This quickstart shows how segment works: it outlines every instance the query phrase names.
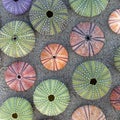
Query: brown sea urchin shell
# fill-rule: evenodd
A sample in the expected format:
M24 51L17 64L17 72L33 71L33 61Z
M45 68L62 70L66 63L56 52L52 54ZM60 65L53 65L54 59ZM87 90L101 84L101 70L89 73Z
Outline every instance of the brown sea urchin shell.
M73 28L71 33L70 36L70 43L72 47L73 50L78 54L85 57L86 56L93 56L98 53L99 53L102 48L103 48L105 40L104 35L104 34L100 28L96 25L93 23L86 22L82 22L80 23Z
M91 105L87 105L80 107L76 110L73 112L72 116L72 120L106 120L105 116L101 110L101 109L95 106Z
M32 66L27 63L23 62L14 62L13 64L9 66L5 72L5 80L8 86L12 89L16 91L23 91L27 90L31 87L32 87L36 79L36 74Z
M120 110L120 85L116 87L112 90L110 97L110 101L112 105L116 110Z
M50 44L46 46L41 53L40 58L43 65L43 66L49 70L54 71L56 71L64 68L67 63L68 59L68 53L67 51L62 45L58 44Z

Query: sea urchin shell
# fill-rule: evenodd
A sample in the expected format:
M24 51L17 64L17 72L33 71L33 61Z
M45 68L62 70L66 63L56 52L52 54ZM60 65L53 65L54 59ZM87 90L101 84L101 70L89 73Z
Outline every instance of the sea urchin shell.
M47 68L49 70L56 71L64 68L67 63L68 59L68 53L64 47L62 45L58 44L49 44L49 45L45 47L41 53L40 57L41 61L45 68Z
M2 51L6 54L11 57L16 57L14 58L22 57L26 55L31 52L34 46L35 42L35 36L33 31L30 26L26 23L22 21L13 21L11 22L10 22L6 24L2 28L0 31L0 47Z
M9 98L4 102L0 108L0 120L33 120L32 117L33 119L33 114L32 107L28 101L22 98L16 97L12 97L10 98Z
M68 20L68 14L67 9L63 2L61 1L63 0L36 0L35 4L34 2L33 4L29 14L30 18L30 20L34 28L40 33L44 35L53 35L58 33L62 31L65 27Z
M37 109L43 114L50 116L55 116L61 113L65 110L69 103L70 99L70 98L68 90L64 84L57 80L50 79L45 81L44 81L38 85L39 86L35 89L34 96L34 103Z
M106 118L104 114L101 109L95 106L91 105L87 105L80 107L76 110L73 112L72 116L72 120L106 120Z
M11 13L15 15L19 15L25 13L30 7L32 3L32 0L2 0L3 5L6 10Z
M36 74L32 66L27 63L23 62L14 62L13 64L9 66L5 72L5 80L8 86L12 89L16 91L23 91L27 90L31 87L32 87L36 79Z
M120 110L120 86L118 86L114 88L111 93L110 97L110 101L112 105L116 110Z
M96 25L93 23L86 22L82 22L80 23L73 28L71 33L70 36L70 43L72 47L73 50L78 54L85 57L86 56L92 56L100 52L101 49L103 48L105 40L104 34L100 28Z
M115 66L120 73L120 46L116 49L114 57L114 62Z
M105 9L108 3L108 0L69 0L69 2L73 10L77 13L82 16L91 17L98 15Z
M114 11L110 14L108 22L109 26L113 32L114 32L118 34L120 34L120 9L118 9Z
M110 72L106 66L102 63L97 61L89 61L85 62L78 66L75 71L73 75L72 80L73 86L75 90L79 95L85 99L92 100L98 99L104 96L109 90L111 85L112 79L111 81L111 76Z

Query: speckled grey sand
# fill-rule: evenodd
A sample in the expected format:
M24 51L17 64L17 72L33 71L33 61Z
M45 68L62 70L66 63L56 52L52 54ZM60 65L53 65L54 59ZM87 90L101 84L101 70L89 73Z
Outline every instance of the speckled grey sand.
M120 8L120 0L110 0L110 1L105 11L104 11L98 16L92 18L88 18L82 17L78 15L69 7L68 0L63 0L63 2L67 5L69 14L69 23L65 30L61 33L57 35L50 37L41 36L36 31L36 37L37 37L35 49L27 56L23 58L17 59L17 60L21 60L27 62L32 65L36 69L37 73L37 80L34 87L33 87L29 90L25 92L15 92L9 89L6 84L4 80L3 74L6 69L6 67L12 63L14 61L16 61L16 59L8 57L1 52L0 53L0 104L9 97L16 96L22 96L27 99L31 102L34 108L34 119L32 120L70 120L73 111L79 107L87 104L91 104L96 106L102 109L106 116L107 120L120 120L120 113L119 111L115 111L113 107L110 104L109 100L109 96L111 91L116 85L120 85L120 72L118 72L114 66L113 58L114 54L114 49L118 46L120 45L120 35L118 35L112 32L109 28L108 23L107 25L108 18L111 12L117 8ZM70 48L69 38L69 34L72 28L73 27L81 21L91 21L96 23L104 31L106 39L106 43L103 49L99 54L95 56L90 58L96 60L103 62L110 70L112 75L112 78L113 82L110 90L106 96L101 99L93 101L84 100L76 94L72 86L72 76L73 72L77 66L78 65L82 62L89 59L89 58L84 58L74 53L71 47ZM71 101L66 111L59 115L55 117L50 117L44 116L37 111L34 106L32 100L33 100L32 96L35 88L40 82L46 79L50 79L51 78L58 79L66 85L70 91ZM44 68L41 63L39 59L40 53L44 47L48 44L53 43L57 43L62 44L65 46L69 53L69 61L67 65L63 70L56 72L49 71ZM8 13L3 7L0 0L0 27L2 27L5 23L10 21L13 20L22 20L29 23L28 12L26 14L19 16L15 17L15 16Z

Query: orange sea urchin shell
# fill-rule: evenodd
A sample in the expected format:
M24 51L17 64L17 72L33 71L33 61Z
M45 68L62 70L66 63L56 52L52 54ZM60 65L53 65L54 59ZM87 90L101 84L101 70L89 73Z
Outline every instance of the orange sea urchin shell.
M72 116L72 120L106 120L105 116L101 110L101 109L95 106L90 105L86 105L82 107L80 107L76 110L73 112Z
M100 28L96 25L93 23L86 22L82 22L80 23L73 28L71 33L70 36L70 43L72 47L73 50L78 54L85 57L86 56L92 56L100 52L100 51L103 47L105 40L104 34Z
M23 91L27 90L31 87L32 87L36 79L36 74L32 66L27 63L23 62L16 62L14 63L8 67L6 71L5 72L5 80L8 86L12 89L16 91Z
M64 47L62 45L58 44L50 44L46 46L41 53L41 56L40 57L41 61L45 68L49 69L47 70L56 71L64 68L67 63L68 59L68 53Z
M120 9L118 9L114 11L110 14L108 22L109 26L113 32L114 32L118 34L120 34Z

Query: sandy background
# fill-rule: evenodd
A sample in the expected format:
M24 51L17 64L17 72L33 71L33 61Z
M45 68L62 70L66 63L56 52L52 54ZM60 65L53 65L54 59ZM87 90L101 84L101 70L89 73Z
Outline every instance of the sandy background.
M63 2L67 5L69 14L69 23L65 30L61 33L57 35L50 37L41 36L39 33L35 32L36 36L36 45L34 49L30 54L25 57L17 59L11 58L7 56L0 51L0 105L8 98L10 97L17 96L23 97L30 101L33 107L34 111L34 119L32 120L50 120L48 119L57 120L70 120L73 111L80 106L82 106L88 104L94 105L99 107L102 109L106 116L107 120L120 120L120 112L113 109L109 101L109 96L111 91L116 85L120 85L120 74L116 69L114 66L113 59L114 52L115 48L120 45L120 35L118 35L112 32L109 28L108 23L107 25L108 17L111 12L117 8L120 8L120 0L110 0L110 1L105 11L104 11L98 16L91 18L82 17L73 12L70 7L68 1L69 0L63 0ZM100 99L94 101L90 101L83 99L78 95L75 92L72 86L71 81L72 75L77 65L78 65L84 61L89 60L89 59L93 60L97 60L103 62L110 69L112 76L112 85L110 90L107 95ZM40 82L49 78L53 78L63 82L68 88L70 92L71 99L70 103L65 112L55 117L50 117L44 116L36 110L33 103L33 99L32 95L35 88ZM69 39L69 35L72 28L73 27L81 21L91 21L97 24L104 32L106 40L106 43L104 47L101 52L97 55L93 57L89 58L84 58L78 55L73 52L70 46ZM25 92L13 92L15 91L9 89L4 80L4 76L3 74L7 67L9 65L13 62L19 60L27 62L32 65L33 65L37 73L37 80L35 84L32 88ZM42 49L49 43L59 43L61 44L68 50L69 54L69 61L67 65L63 70L56 72L52 72L45 69L42 65L39 59L39 56ZM10 14L4 9L0 0L0 27L1 27L6 23L12 20L22 20L29 23L30 27L31 25L29 20L29 16L28 11L26 14L18 16L17 17L11 14Z

